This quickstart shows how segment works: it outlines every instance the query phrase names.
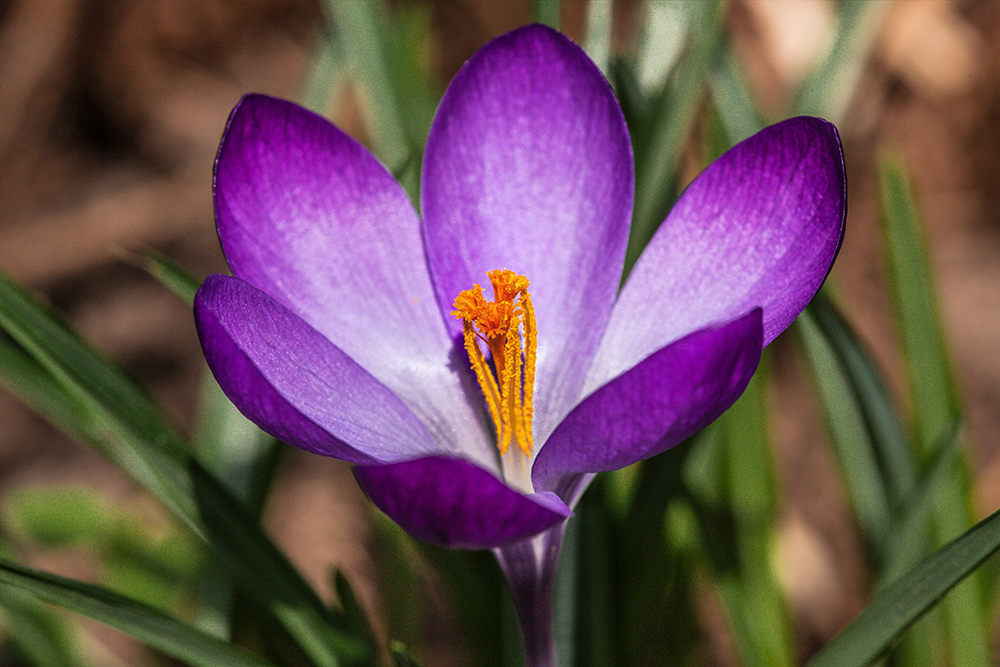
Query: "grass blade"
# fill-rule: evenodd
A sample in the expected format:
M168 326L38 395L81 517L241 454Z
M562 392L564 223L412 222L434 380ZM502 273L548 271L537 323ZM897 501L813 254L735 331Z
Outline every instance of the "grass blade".
M934 296L934 290L928 258L921 234L916 204L902 165L896 161L882 159L879 165L890 281L897 310L899 327L906 364L913 410L911 424L921 463L924 467L935 458L941 445L949 441L948 434L960 417L960 409ZM990 664L988 641L989 634L979 577L973 576L942 605L945 636L942 648L959 667L985 667ZM931 522L931 534L936 547L952 539L971 524L971 485L964 465L953 466L946 482L939 486Z
M369 649L366 644L336 627L335 620L315 592L301 577L285 556L258 527L256 520L219 482L192 460L191 474L198 503L212 547L246 594L271 611L315 663L321 667L335 667L342 659L348 664L367 664L370 660Z
M162 502L194 532L201 532L185 466L186 454L183 441L145 392L130 378L82 341L60 317L42 307L6 277L0 274L0 328L10 341L1 348L23 375L11 382L12 389L24 391L26 400L55 415L71 434L82 437L113 461Z
M151 607L103 588L32 570L0 558L0 591L7 586L26 592L39 599L89 617L106 624L134 637L148 645L188 664L198 667L267 667L269 663L232 645L205 634Z
M963 535L925 559L913 570L887 589L870 604L867 609L808 663L809 667L860 667L871 663L887 652L904 631L955 586L1000 548L1000 510L975 526Z
M821 116L837 124L842 122L861 75L879 35L882 21L891 3L880 0L852 0L838 3L837 29L833 41L821 61L812 70L800 88L793 106L793 115L808 115Z
M888 400L885 396L862 396L845 366L843 358L811 311L807 310L796 319L796 327L799 333L817 385L846 488L866 542L873 553L876 566L885 559L885 539L892 521L893 504L876 454L877 448L869 429L868 411L875 400Z
M703 92L705 82L725 47L722 28L724 3L718 0L707 0L698 3L681 3L674 6L689 14L686 18L687 48L656 101L648 128L632 128L636 165L635 206L626 255L624 275L628 274L677 197L677 170L681 147Z

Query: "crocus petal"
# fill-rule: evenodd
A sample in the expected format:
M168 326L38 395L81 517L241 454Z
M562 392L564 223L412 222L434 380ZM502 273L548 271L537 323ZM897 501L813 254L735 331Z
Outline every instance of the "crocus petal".
M470 405L461 386L467 363L455 363L452 339L444 327L427 271L418 217L404 192L382 165L359 144L324 119L292 103L260 95L248 95L233 111L220 146L215 173L215 208L220 239L233 274L265 292L297 314L398 395L449 450L464 452L486 461L494 456L478 407Z
M243 414L276 438L309 451L349 461L364 463L398 460L436 451L436 445L425 427L394 394L308 324L272 298L239 279L218 275L208 277L195 297L195 319L206 359L224 392Z
M680 336L713 323L730 320L758 305L762 308L765 345L786 328L818 290L830 268L842 241L846 208L845 173L839 137L833 125L817 118L799 117L769 127L730 150L709 167L685 191L640 258L619 297L587 383L588 392Z
M632 204L633 172L630 143L622 114L607 82L580 48L550 28L533 24L488 42L462 69L448 88L430 131L424 161L422 202L428 258L442 310L447 316L458 293L476 283L487 285L486 271L505 267L528 277L539 334L535 402L535 437L542 440L578 398L582 379L607 318L620 280ZM449 317L453 333L460 331L460 324Z
M556 524L573 513L552 493L520 494L486 471L465 460L440 457L427 457L386 465L363 465L355 467L354 472L359 484L374 504L415 538L443 546L457 548L492 548L530 537Z
M697 331L658 351L583 400L556 429L537 455L532 472L535 489L560 490L560 477L565 473L596 472L618 469L666 450L714 421L743 393L759 362L762 346L762 311L755 309L742 317L726 324Z

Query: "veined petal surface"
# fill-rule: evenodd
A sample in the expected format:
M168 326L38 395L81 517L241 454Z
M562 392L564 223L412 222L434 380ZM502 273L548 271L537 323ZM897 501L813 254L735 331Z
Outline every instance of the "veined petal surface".
M486 462L494 458L479 407L471 405L462 388L465 363L456 363L456 351L438 310L425 260L418 216L405 194L385 168L363 147L324 119L292 103L260 95L248 95L233 111L220 146L215 171L215 206L219 236L233 274L275 298L298 315L398 395L416 413L446 449Z
M846 182L840 140L833 125L817 118L799 117L773 125L734 147L709 166L684 192L639 259L620 294L586 384L589 392L684 334L718 322L728 321L758 306L763 308L764 345L786 328L819 289L832 264L842 241L846 211Z
M567 474L616 470L664 451L708 425L728 409L744 391L759 363L762 347L762 311L758 308L727 324L702 329L686 336L651 355L583 400L560 424L538 454L532 470L534 488L541 490L562 490L561 477Z
M302 319L263 292L241 280L221 275L209 276L196 295L195 318L206 359L224 392L243 414L279 440L316 453L358 463L393 461L436 452L438 448L430 434L398 397Z
M427 457L386 465L360 465L353 469L359 484L374 504L413 537L450 548L493 548L536 535L573 514L558 497L550 493L521 494L509 487L490 473L465 460L441 457Z
M442 310L447 316L458 293L478 283L489 289L486 271L507 268L527 277L537 317L538 359L535 398L535 438L542 441L578 398L586 369L607 320L620 280L633 198L633 165L629 138L622 114L607 82L579 47L548 27L533 24L488 42L459 72L448 89L432 125L424 160L422 205L428 258ZM456 335L462 326L454 320L449 325Z

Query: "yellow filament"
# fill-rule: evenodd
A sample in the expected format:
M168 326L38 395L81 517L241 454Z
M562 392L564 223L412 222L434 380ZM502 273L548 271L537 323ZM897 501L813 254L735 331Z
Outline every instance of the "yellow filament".
M525 456L530 456L533 449L532 421L533 417L533 392L537 351L537 334L534 312L527 289L529 280L509 269L487 272L495 294L493 301L486 301L479 284L461 293L455 298L453 316L463 321L464 344L473 370L480 385L496 430L498 448L501 456L506 455L511 441L515 439ZM477 339L481 339L491 351L496 377L490 370Z
M466 320L463 324L463 328L465 348L469 357L472 369L483 391L490 415L493 421L498 434L502 431L502 423L499 410L500 394L496 381L488 367L484 356L479 346L472 323Z
M525 350L524 357L523 397L522 420L526 437L526 445L522 443L522 448L526 448L526 453L530 453L533 448L533 393L535 378L535 368L537 357L537 332L534 312L529 293L525 290L521 292L520 305L524 313L523 317L524 329L524 344Z

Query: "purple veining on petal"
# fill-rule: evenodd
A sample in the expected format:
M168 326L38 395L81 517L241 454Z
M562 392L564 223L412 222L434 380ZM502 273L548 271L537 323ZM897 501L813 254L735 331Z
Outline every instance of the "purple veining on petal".
M833 125L820 119L799 117L771 126L731 149L708 168L685 191L640 258L619 297L586 384L589 392L683 334L716 322L727 321L756 306L762 307L765 345L788 325L818 290L829 271L842 241L846 208L846 191L843 158L839 138Z
M260 95L249 95L234 109L219 149L215 175L215 207L220 240L234 275L259 288L292 310L398 395L425 424L446 451L462 452L486 464L493 456L479 407L469 402L461 385L465 369L451 362L453 343L439 312L424 257L419 218L401 187L366 149L324 119L292 103Z
M759 308L732 322L696 331L658 351L587 397L563 420L538 454L531 472L535 489L556 490L563 474L615 470L664 451L703 428L720 416L744 391L759 362L762 346L761 312Z
M243 414L278 439L316 453L358 463L389 461L440 451L433 438L406 406L390 391L312 327L269 296L239 279L214 274L200 287L195 300L196 323L207 362L226 394Z
M607 82L579 47L548 27L532 25L507 34L487 44L466 64L449 87L432 126L425 155L422 200L425 241L442 311L447 315L457 294L476 283L487 284L486 271L506 267L528 277L539 331L535 435L542 440L578 398L583 377L611 309L620 278L632 207L633 173L630 143L622 114ZM460 332L460 322L451 321L452 332Z
M354 468L356 479L373 503L411 535L419 539L443 546L457 548L493 548L528 538L562 521L573 513L552 493L521 494L512 489L490 473L465 460L441 457L426 457L387 465L360 465Z

